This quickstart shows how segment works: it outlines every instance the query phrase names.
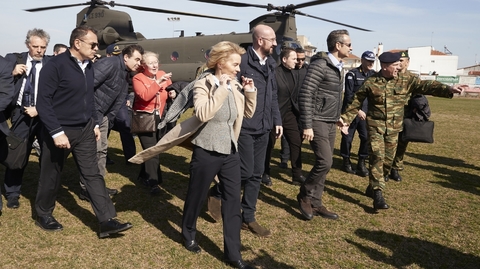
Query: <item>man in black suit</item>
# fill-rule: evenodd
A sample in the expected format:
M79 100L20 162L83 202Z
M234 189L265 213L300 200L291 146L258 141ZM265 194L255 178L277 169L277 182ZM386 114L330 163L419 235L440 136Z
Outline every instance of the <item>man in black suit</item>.
M98 235L100 239L133 227L130 223L122 223L115 219L116 215L115 207L107 192L104 179L100 173L98 166L96 141L100 140L100 133L95 106L94 95L94 72L91 60L95 57L98 47L96 31L92 28L87 26L79 26L72 31L70 38L70 48L64 53L52 58L42 70L39 83L39 91L37 107L40 119L43 125L41 136L42 143L41 166L37 194L35 202L36 220L36 225L47 231L58 231L64 228L52 215L61 181L61 175L67 156L72 153L78 169L85 182L86 189L95 214L100 224Z
M290 155L292 170L292 184L297 185L301 185L305 179L302 173L301 146L302 146L302 134L300 133L299 120L298 95L299 90L302 84L300 73L295 69L297 61L297 54L295 50L287 47L282 49L280 56L281 64L275 70L275 74L278 92L278 104L282 120L283 133L288 143L290 150ZM272 185L270 177L270 166L271 152L275 145L275 133L271 131L268 145L265 163L265 172L262 178L262 183L268 186Z
M49 34L41 29L34 28L28 31L25 42L28 52L7 54L6 59L16 64L12 72L14 76L15 89L13 98L10 99L9 112L6 118L10 117L12 125L11 131L21 138L28 138L28 153L32 148L32 144L39 133L40 129L40 123L37 116L36 103L38 88L38 80L41 68L48 62L49 57L45 54L50 38ZM19 198L21 191L22 179L27 162L21 169L6 169L5 174L4 186L6 191L7 207L14 209L20 207Z
M9 104L11 99L13 98L14 90L13 78L11 70L13 70L14 62L9 62L4 58L0 56L0 142L2 146L7 144L5 140L6 136L10 131L8 125L6 121L5 112ZM3 205L1 195L0 196L0 216L1 214ZM3 157L4 150L2 147L2 159Z

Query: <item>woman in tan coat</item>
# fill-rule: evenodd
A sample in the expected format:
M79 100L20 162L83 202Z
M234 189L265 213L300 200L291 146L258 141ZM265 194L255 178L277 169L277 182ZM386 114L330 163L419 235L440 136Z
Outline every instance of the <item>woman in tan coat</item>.
M240 252L241 245L240 240L241 216L240 197L241 187L240 164L237 143L243 118L253 116L256 105L256 91L252 79L243 77L241 83L237 82L236 75L240 70L241 55L246 51L235 43L224 41L213 46L207 62L208 69L213 69L213 73L196 82L193 89L193 99L196 118L203 123L199 130L192 136L193 152L190 167L190 180L186 197L182 222L182 233L187 250L196 253L202 251L195 240L196 230L196 223L212 180L217 174L223 191L222 202L222 208L224 243L224 254L225 262L237 268L251 268L243 262Z

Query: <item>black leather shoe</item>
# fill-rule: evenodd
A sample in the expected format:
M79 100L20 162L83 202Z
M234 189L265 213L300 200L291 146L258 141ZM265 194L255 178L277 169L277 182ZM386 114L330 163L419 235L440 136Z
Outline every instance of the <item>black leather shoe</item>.
M369 172L365 164L365 160L364 158L360 158L358 161L356 169L356 175L363 177L365 177L369 175Z
M402 178L399 174L398 170L396 169L391 169L389 177L390 178L393 180L398 182L402 180Z
M133 227L132 223L126 222L127 223L122 223L117 220L112 218L107 221L102 222L101 221L98 235L100 239L101 238L109 237L110 235L125 231Z
M232 267L240 269L251 269L255 268L247 264L242 260L240 259L241 260L233 261L225 261L226 264Z
M305 182L306 178L302 175L298 177L293 177L292 180L292 184L295 185L301 185Z
M270 176L267 174L263 174L262 179L262 181L261 181L264 185L268 186L272 186L272 182Z
M90 202L90 198L86 190L85 189L81 189L78 195L79 199L89 202Z
M59 231L63 230L63 227L53 216L49 215L47 216L37 216L36 219L35 224L41 228L46 231Z
M7 208L14 209L15 209L19 208L20 204L19 201L19 197L9 197L7 200Z
M382 193L383 192L379 189L373 191L373 198L374 200L373 205L375 210L382 209L388 209L389 207L383 197Z
M310 198L306 197L302 197L301 194L297 194L297 199L299 206L300 211L304 217L308 220L311 220L313 217L313 210L311 206L311 202Z
M343 160L343 162L341 170L347 173L354 174L355 174L355 172L352 168L350 158L344 157Z
M197 253L196 254L201 252L201 248L200 248L195 240L190 240L192 241L185 241L184 245L187 250L193 253Z

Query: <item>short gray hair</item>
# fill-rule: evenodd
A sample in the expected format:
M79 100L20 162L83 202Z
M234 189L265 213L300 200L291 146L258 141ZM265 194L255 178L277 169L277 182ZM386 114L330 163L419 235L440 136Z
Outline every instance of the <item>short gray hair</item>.
M25 44L28 45L30 44L30 40L32 36L36 36L46 41L47 47L50 41L50 36L47 32L42 29L39 29L35 28L30 30L29 30L26 37Z

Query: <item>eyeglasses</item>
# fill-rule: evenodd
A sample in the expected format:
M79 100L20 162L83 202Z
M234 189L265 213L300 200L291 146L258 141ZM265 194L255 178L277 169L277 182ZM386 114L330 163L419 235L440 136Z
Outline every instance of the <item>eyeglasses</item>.
M352 45L352 43L347 43L349 44L342 42L339 41L339 44L340 42L343 46L344 45L348 47L351 47Z
M298 61L305 61L307 59L305 58L297 58Z
M267 39L269 38L260 37L260 38L271 42L272 44L276 42L276 39L275 38Z
M153 61L151 62L145 63L146 65L151 66L155 65L159 63L158 61Z
M90 45L92 50L99 46L99 43L93 42L95 43L88 43L85 41L81 39L77 39L85 43L86 44Z

